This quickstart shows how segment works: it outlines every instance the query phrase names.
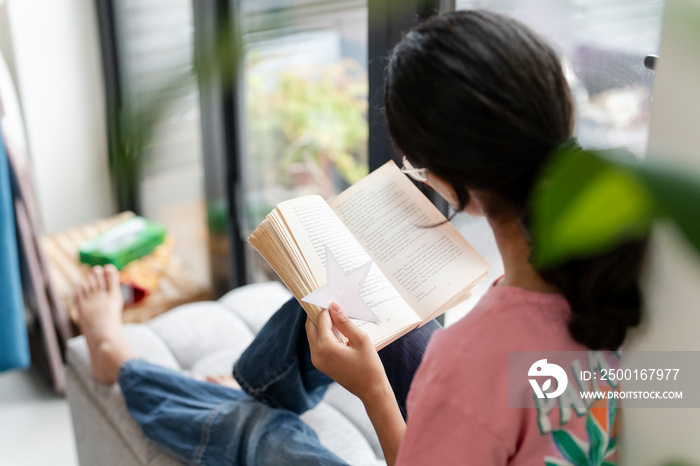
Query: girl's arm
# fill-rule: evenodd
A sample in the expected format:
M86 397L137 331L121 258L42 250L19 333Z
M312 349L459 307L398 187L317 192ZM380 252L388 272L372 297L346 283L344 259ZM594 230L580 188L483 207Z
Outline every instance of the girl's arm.
M388 390L384 388L375 395L369 396L362 400L368 415L378 436L387 464L391 466L395 463L400 444L406 431L406 425L398 406L396 399L390 386L388 386Z
M393 465L406 428L404 421L380 359L367 334L356 327L343 311L335 301L330 307L330 311L324 309L318 316L318 327L307 317L306 329L311 351L311 356L314 366L361 399L377 434L387 463ZM333 333L333 325L348 339L347 344L340 342Z

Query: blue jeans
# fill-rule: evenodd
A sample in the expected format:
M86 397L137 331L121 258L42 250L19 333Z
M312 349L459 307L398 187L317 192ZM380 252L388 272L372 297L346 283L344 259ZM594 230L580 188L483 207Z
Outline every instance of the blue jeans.
M342 460L320 444L315 432L298 417L320 403L331 380L312 365L305 329L306 314L293 297L273 315L233 367L233 374L243 391L194 380L177 372L136 359L126 361L120 370L119 381L128 409L147 437L164 447L183 462L200 465L215 464L326 465L345 464ZM395 341L379 352L399 405L405 418L406 398L410 384L431 336L441 326L433 321Z

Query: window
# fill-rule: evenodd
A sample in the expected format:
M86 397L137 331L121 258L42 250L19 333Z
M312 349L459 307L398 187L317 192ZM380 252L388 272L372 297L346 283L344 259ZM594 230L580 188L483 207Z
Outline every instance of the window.
M523 22L545 37L563 56L567 73L576 101L577 113L576 135L583 146L598 148L624 147L642 156L646 149L649 125L649 111L654 73L644 67L644 56L658 53L664 0L457 0L457 9L483 8L511 16Z
M330 197L366 175L370 166L381 166L392 155L382 115L378 112L382 96L382 59L391 45L418 18L435 11L438 0L422 0L408 6L400 0L205 0L155 0L147 4L134 0L106 0L98 4L107 86L110 152L119 153L135 139L125 133L119 124L135 120L119 113L134 103L158 96L170 76L191 70L193 58L208 59L214 51L236 50L236 33L241 31L244 55L233 70L225 60L185 83L180 98L169 105L147 150L146 163L112 168L121 209L131 208L166 224L181 240L181 254L204 276L209 267L215 295L245 283L277 278L244 240L267 213L282 200L310 193ZM368 43L368 20L371 12L375 23L372 43ZM374 102L374 112L368 112L370 102Z
M368 103L367 52L367 6L365 1L317 1L303 0L290 3L278 0L245 0L241 3L244 55L243 67L244 111L243 147L241 159L245 194L244 232L247 236L280 201L303 195L316 194L328 199L368 174L368 134L367 111ZM251 278L255 281L276 280L276 275L253 249L248 247L247 262Z
M194 44L193 6L191 0L156 0L145 2L138 0L114 0L98 3L106 71L107 94L114 96L109 100L110 138L133 138L132 130L120 125L141 109L159 107L153 103L165 97L169 100L156 126L154 134L145 151L136 154L137 167L132 171L114 173L118 191L129 191L126 202L120 197L120 209L136 209L140 214L164 224L176 240L176 251L193 272L193 278L204 284L210 283L209 256L207 249L207 225L204 195L204 169L202 158L199 94L194 74L189 74L192 68ZM169 87L176 76L183 76L178 90L163 95L163 89ZM112 166L119 163L114 157L126 157L123 152L111 150Z

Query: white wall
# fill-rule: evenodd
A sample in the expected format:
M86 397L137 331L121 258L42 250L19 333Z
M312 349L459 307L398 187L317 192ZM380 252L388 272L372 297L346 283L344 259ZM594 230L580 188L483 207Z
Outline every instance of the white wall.
M99 41L94 0L6 0L0 7L0 48L8 60L10 69L14 73L24 115L29 149L32 161L40 215L45 232L49 233L115 213L109 182L107 152L104 95Z
M6 0L0 0L0 51L7 62L10 73L14 81L16 82L16 71L14 65L14 53L10 28L9 21L8 6Z
M700 124L700 25L700 0L667 0L659 62L657 69L651 119L649 159L661 159L694 167L700 174L700 145L698 128ZM634 334L628 349L633 350L700 351L700 254L692 251L671 226L665 225L655 231L650 269L647 284L647 300L648 320L644 328ZM690 460L696 465L700 460L700 409L627 409L622 416L624 437L622 448L623 464L636 465L660 465L674 458ZM693 25L693 15L688 14L686 8L694 8L696 19Z

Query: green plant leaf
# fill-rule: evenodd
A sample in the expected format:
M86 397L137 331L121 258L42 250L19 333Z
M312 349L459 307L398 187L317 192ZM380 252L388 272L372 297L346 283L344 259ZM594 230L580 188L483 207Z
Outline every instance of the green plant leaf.
M693 247L700 253L700 173L687 168L650 161L636 168L640 178L654 198L658 207L659 214L675 223L679 230ZM660 160L660 156L652 160Z
M653 198L635 170L631 166L616 162L633 156L619 152L600 152L584 150L573 144L561 147L543 172L533 195L533 215L532 232L534 245L533 258L538 266L547 266L572 258L579 258L604 252L622 240L640 236L648 232L657 211Z
M661 217L671 220L694 249L700 253L700 173L691 169L660 162L665 157L659 156L642 163L623 151L588 151L571 144L562 147L544 170L533 195L533 259L538 266L552 265L568 259L585 257L603 252L625 240L633 239L647 233L653 221Z

